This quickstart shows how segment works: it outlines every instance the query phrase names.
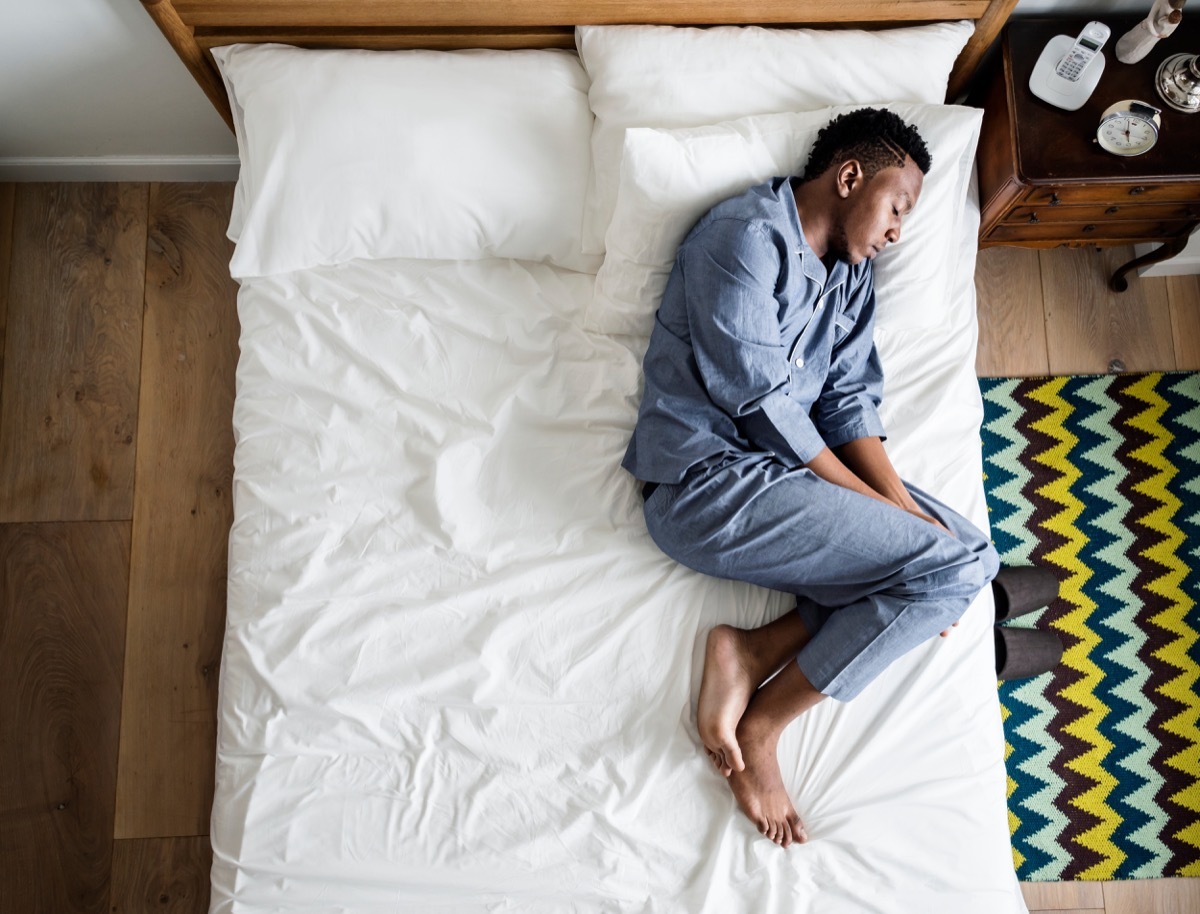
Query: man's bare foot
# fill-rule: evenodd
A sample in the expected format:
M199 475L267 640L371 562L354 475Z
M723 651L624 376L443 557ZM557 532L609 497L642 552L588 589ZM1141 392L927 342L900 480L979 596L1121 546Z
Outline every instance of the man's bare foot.
M719 625L710 631L707 638L704 667L698 703L697 719L700 738L716 768L726 777L745 768L737 737L738 724L759 682L753 678L742 631L729 625Z
M776 754L779 732L770 728L756 725L753 715L744 716L737 730L737 736L745 766L731 775L729 782L739 806L763 835L785 848L794 842L805 843L807 837L803 824L792 803L783 782Z

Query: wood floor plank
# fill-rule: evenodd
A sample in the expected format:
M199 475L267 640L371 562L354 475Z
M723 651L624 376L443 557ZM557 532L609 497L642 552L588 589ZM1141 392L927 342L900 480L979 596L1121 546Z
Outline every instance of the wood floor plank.
M1039 251L1014 247L996 247L980 251L977 262L976 285L978 304L979 336L976 369L980 377L1009 376L1043 376L1049 373L1046 331L1043 307Z
M1166 879L1103 883L1106 914L1196 914L1200 909L1200 878L1171 878Z
M1055 375L1158 370L1175 365L1171 320L1165 278L1133 277L1125 293L1112 293L1106 283L1112 272L1134 254L1131 246L1108 248L1057 249L1041 252L1041 269L1045 307L1050 371Z
M1176 363L1177 369L1191 371L1200 370L1200 275L1168 276L1167 285L1172 321Z
M232 247L224 236L232 201L232 184L151 185L144 338L125 675L115 837L130 838L207 834L213 789L217 676L224 624L228 534L232 520L232 412L238 345L235 285L227 273Z
M131 517L138 390L138 355L141 343L147 196L146 184L17 184L15 195L3 382L0 386L0 522L99 520L127 520Z
M129 523L0 525L0 803L0 886L5 912L104 912L108 904L130 539Z
M1029 910L1062 911L1100 909L1104 908L1103 885L1098 882L1021 882L1021 889Z
M110 914L206 914L210 897L211 844L206 836L148 839L114 841Z
M8 289L10 276L14 201L15 197L15 185L11 183L0 183L0 403L3 395L3 373ZM0 427L0 434L4 433Z

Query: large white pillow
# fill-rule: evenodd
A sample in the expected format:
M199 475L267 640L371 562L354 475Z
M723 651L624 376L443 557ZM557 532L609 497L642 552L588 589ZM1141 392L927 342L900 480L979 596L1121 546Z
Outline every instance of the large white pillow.
M242 165L229 232L237 247L230 268L235 277L264 275L363 258L477 259L491 257L549 261L568 268L594 272L600 259L581 253L582 207L590 171L591 116L587 96L588 80L575 54L564 51L314 51L279 45L233 45L213 50L232 100Z
M597 277L596 292L584 319L585 328L602 333L648 336L680 243L699 218L717 203L771 177L801 173L818 130L834 116L863 106L843 106L809 112L753 116L718 125L678 129L634 128L627 131L615 213L606 237L607 255ZM933 163L914 211L903 222L900 242L889 246L873 261L878 303L877 327L894 330L940 325L950 307L963 243L965 210L982 115L979 109L945 105L890 104L884 105L919 130L930 151ZM974 235L964 242L974 249Z
M943 103L952 66L975 27L967 20L868 32L857 30L772 29L753 27L680 28L665 26L593 26L576 28L576 45L591 82L588 98L596 118L593 134L593 175L589 187L583 235L585 250L600 253L615 203L624 132L629 127L686 127L717 123L750 115L810 110L829 105L881 103L889 101Z

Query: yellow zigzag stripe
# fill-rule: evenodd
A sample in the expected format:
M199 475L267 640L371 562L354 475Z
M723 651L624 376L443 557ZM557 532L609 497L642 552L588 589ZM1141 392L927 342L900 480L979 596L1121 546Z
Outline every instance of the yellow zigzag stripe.
M1006 737L1004 759L1006 767L1006 799L1010 801L1012 796L1016 789L1017 784L1011 774L1007 774L1010 769L1008 763L1011 756L1015 749ZM1021 824L1021 819L1012 812L1012 803L1008 802L1008 810L1009 832L1010 836L1015 835ZM1013 842L1012 851L1015 870L1020 871L1025 859ZM1001 704L1002 724L1006 724L1012 713L1008 708Z
M1078 837L1078 843L1097 853L1102 860L1078 875L1081 880L1111 879L1126 856L1110 839L1122 820L1107 801L1118 782L1103 769L1103 761L1114 745L1099 733L1099 726L1109 709L1096 698L1096 687L1103 677L1100 669L1090 658L1091 652L1101 641L1087 623L1097 606L1082 590L1093 572L1079 559L1088 537L1076 526L1084 505L1070 490L1083 474L1069 461L1070 451L1079 441L1065 426L1072 407L1060 395L1067 378L1056 378L1035 389L1030 397L1054 411L1032 426L1058 443L1034 459L1059 475L1039 489L1040 494L1064 508L1044 523L1044 527L1062 537L1066 543L1046 555L1048 560L1068 571L1070 577L1060 585L1060 595L1073 607L1055 626L1079 640L1066 649L1062 662L1082 676L1060 694L1084 710L1083 714L1067 725L1065 731L1092 748L1067 762L1067 767L1095 783L1071 803L1096 817L1100 822Z
M1194 813L1200 813L1200 798L1197 794L1197 774L1200 770L1200 729L1196 726L1199 713L1194 689L1200 670L1188 654L1198 635L1186 622L1186 616L1196 603L1180 586L1187 573L1187 565L1177 556L1185 534L1172 522L1182 503L1166 487L1178 470L1162 455L1171 434L1159 422L1168 405L1155 389L1162 375L1148 375L1129 388L1129 392L1149 406L1128 423L1151 436L1151 441L1130 454L1156 471L1156 475L1135 487L1140 493L1159 502L1160 506L1138 521L1162 537L1143 553L1168 571L1147 584L1147 589L1169 601L1169 606L1148 621L1176 636L1171 642L1155 652L1156 658L1181 670L1180 674L1158 689L1185 709L1164 724L1163 729L1185 740L1189 747L1167 760L1167 764L1184 773L1191 781L1190 787L1172 795L1171 800ZM1200 819L1195 819L1176 835L1194 846L1200 846ZM1200 865L1194 864L1180 871L1180 875L1200 876Z

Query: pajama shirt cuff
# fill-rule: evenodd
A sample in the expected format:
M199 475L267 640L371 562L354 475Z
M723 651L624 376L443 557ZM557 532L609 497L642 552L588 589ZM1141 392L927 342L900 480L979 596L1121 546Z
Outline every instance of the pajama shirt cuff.
M824 442L831 448L836 448L862 438L878 437L882 440L886 439L885 428L877 413L872 409L849 421L832 429L824 430Z

